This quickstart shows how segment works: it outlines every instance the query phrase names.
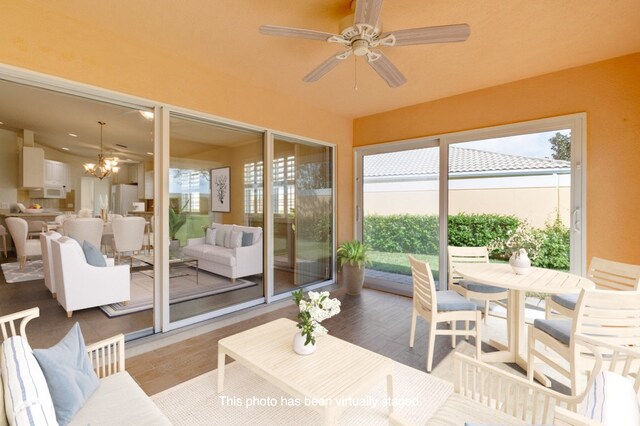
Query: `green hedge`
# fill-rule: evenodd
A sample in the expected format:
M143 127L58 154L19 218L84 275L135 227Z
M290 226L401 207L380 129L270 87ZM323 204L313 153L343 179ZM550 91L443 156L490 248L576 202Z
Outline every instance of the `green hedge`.
M386 216L374 215L369 215L364 218L364 229L365 243L373 250L385 252L394 252L430 255L437 255L438 251L439 231L439 221L437 215L412 215L407 214ZM514 232L520 223L519 219L513 216L490 214L458 214L449 217L449 245L460 246L485 246L497 239L507 239L508 230Z
M370 250L391 253L406 253L426 255L438 255L439 226L438 215L411 215L369 215L364 217L364 230L365 242ZM464 214L451 215L448 220L449 239L448 244L454 246L486 246L495 241L506 241L524 221L514 216L493 214ZM532 260L533 266L565 270L569 270L569 231L559 220L546 225L544 229L535 229L531 231L541 236L541 244L538 255ZM490 253L491 258L504 258L504 253L500 250L495 250Z

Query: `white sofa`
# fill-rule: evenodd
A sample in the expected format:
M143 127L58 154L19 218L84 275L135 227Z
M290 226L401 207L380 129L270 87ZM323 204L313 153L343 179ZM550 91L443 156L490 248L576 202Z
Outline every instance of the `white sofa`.
M124 336L121 334L87 346L88 355L92 366L100 380L100 385L75 415L69 425L82 425L170 425L171 423L125 370ZM43 400L49 393L46 383L36 381L32 384L39 396L38 400L30 400L22 404L6 405L7 394L2 395L2 389L13 388L7 383L0 384L0 398L5 403L0 406L0 425L8 424L7 417L14 419L25 419L30 410L39 405L46 407L47 403ZM26 340L25 326L30 320L39 317L39 308L32 308L27 310L0 317L0 323L3 333L3 341L12 336L6 332L10 331L14 336L19 335ZM39 368L37 363L30 363L30 367Z
M218 243L222 240L220 234L228 235L230 231L238 231L253 234L253 240L251 245L233 248L228 247L223 244L218 245L206 244L205 237L189 239L183 250L184 255L197 258L199 262L198 268L230 278L233 282L237 278L263 273L263 257L262 228L234 225L225 225L213 223L210 228L215 228L218 235Z

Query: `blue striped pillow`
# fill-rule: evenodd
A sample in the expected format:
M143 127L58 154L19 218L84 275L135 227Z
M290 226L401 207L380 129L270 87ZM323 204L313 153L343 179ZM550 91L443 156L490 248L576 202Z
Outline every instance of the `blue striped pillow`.
M15 336L3 341L2 348L1 373L5 391L4 397L7 416L11 425L57 425L54 407L45 378L26 340L20 336Z
M604 371L597 375L592 386L587 393L584 400L580 404L578 408L578 414L606 425L624 426L629 425L636 426L640 424L640 409L636 393L630 380L614 372Z

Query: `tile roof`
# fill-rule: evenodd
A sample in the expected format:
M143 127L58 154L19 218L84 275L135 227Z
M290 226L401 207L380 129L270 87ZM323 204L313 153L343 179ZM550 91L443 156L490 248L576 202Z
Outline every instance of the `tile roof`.
M522 156L451 146L449 160L451 173L483 173L513 171L538 171L563 169L570 172L570 161ZM439 169L439 150L426 148L371 155L364 157L364 177L428 175L438 174Z

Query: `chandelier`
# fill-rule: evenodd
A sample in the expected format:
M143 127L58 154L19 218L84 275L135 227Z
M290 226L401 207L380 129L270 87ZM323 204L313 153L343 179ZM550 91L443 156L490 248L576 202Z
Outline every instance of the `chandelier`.
M105 158L103 152L103 128L106 123L99 120L100 128L100 152L98 155L98 160L97 164L91 163L84 163L85 172L94 176L101 180L119 171L118 162L118 158Z

